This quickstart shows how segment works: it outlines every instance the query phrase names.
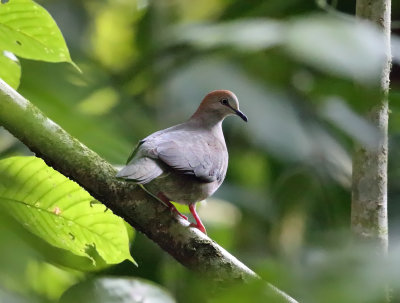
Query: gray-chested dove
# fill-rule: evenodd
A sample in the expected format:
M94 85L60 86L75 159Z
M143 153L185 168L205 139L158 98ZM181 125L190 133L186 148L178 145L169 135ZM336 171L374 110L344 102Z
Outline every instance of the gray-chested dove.
M216 90L207 94L194 114L185 122L154 133L140 141L130 156L125 167L118 172L117 177L126 179L143 185L147 191L156 196L180 216L187 219L184 215L180 214L170 201L188 205L197 224L190 224L205 233L205 228L196 212L195 207L196 203L209 197L217 190L224 180L228 165L228 153L222 129L222 122L227 116L236 115L247 122L247 118L239 109L239 103L235 94L227 90Z

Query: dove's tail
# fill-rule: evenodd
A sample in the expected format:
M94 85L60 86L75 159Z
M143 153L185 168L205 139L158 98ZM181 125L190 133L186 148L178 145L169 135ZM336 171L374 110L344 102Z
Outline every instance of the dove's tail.
M122 178L140 184L144 184L148 183L159 176L164 172L163 170L156 161L150 158L144 157L145 158L140 158L130 163L119 171L116 176L118 178Z

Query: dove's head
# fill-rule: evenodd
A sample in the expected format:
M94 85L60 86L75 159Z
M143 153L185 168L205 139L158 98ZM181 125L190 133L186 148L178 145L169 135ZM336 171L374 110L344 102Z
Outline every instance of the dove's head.
M228 90L216 90L207 94L201 103L197 111L193 116L200 118L209 117L209 119L217 119L222 120L226 117L230 115L237 115L242 119L247 122L248 120L245 114L242 113L239 108L239 103L237 98L234 93Z

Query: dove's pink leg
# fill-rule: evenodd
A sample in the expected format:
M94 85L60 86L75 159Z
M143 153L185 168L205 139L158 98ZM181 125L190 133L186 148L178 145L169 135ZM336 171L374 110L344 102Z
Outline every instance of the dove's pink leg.
M206 231L206 230L200 219L200 218L196 212L196 206L194 202L193 204L189 204L189 208L191 213L196 221L196 224L192 223L189 225L197 228L205 234L207 234Z
M167 207L169 207L171 211L175 213L181 217L186 220L188 220L188 218L184 215L179 212L176 208L164 194L160 192L161 193L158 193L157 197L165 203Z

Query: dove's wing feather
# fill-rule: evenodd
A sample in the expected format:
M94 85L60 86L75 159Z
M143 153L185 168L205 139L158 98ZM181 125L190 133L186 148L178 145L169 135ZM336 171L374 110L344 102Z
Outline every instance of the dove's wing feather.
M167 140L158 144L156 151L159 159L167 165L177 172L194 176L203 182L213 182L224 177L225 173L224 168L224 158L227 154L222 151L226 150L223 148L220 152L216 152L218 142L215 140L207 140L206 136L196 135L190 132L181 132L179 133L175 133L172 140ZM219 149L224 146L220 143Z
M144 144L146 142L145 139L140 141L130 156L126 165L115 175L119 178L123 178L139 184L145 184L160 176L164 171L161 163L155 159L154 159L145 155L148 153Z
M159 140L159 137L163 137L164 134L180 126L178 125L154 133L140 141L134 149L128 159L126 166L119 171L116 176L119 178L123 178L139 184L146 184L163 174L166 168L164 164L160 161L155 153L155 146Z
M153 159L146 157L143 157L135 159L131 159L134 160L117 173L117 177L127 179L140 184L145 184L160 176L164 171L157 162Z

